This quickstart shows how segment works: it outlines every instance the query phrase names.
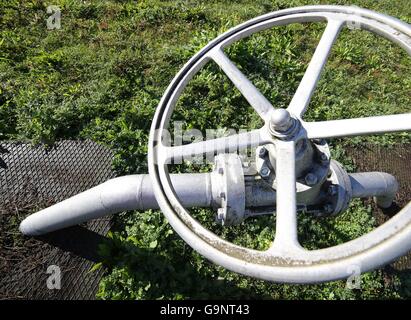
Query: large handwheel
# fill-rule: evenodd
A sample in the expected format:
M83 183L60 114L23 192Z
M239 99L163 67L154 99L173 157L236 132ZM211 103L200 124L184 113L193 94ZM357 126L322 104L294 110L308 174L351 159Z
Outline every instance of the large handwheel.
M366 235L340 245L318 250L306 250L299 245L297 233L295 154L296 142L300 139L330 138L411 130L411 113L396 115L316 122L304 122L302 119L333 44L342 28L352 24L380 35L396 43L411 54L411 26L392 17L356 7L330 6L309 6L283 10L258 17L231 29L208 44L185 65L170 84L156 111L150 133L148 164L156 198L163 212L173 228L191 247L213 262L233 271L258 278L277 282L304 283L322 282L349 277L354 267L365 272L383 265L404 254L411 249L411 202L390 220ZM213 152L218 153L249 147L254 147L266 144L274 144L276 151L277 192L276 219L276 231L272 246L268 250L259 251L239 246L224 240L208 230L192 217L179 201L171 183L167 164L172 158ZM283 109L274 109L272 105L225 55L223 49L234 42L261 30L285 24L326 21L327 26L298 88L287 110ZM232 136L180 146L168 146L162 139L163 130L167 128L170 117L180 94L195 73L209 60L215 61L265 122L263 128Z

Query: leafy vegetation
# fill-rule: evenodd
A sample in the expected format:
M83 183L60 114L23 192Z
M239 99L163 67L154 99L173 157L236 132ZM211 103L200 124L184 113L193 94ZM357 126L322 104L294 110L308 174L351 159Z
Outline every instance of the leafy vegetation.
M62 9L61 30L46 30L47 3L35 0L21 1L0 0L0 139L18 139L48 145L59 139L72 138L89 138L108 145L115 154L113 165L118 174L145 173L148 135L151 119L163 93L173 77L188 59L213 38L237 24L264 13L294 6L325 3L321 1L290 0L197 1L89 1L57 0L53 2ZM380 270L363 275L361 290L347 290L344 281L305 286L273 284L232 273L206 261L181 240L158 211L122 213L116 219L117 226L101 249L102 263L109 270L101 284L98 296L103 299L263 298L272 299L358 299L409 298L411 290L410 278ZM321 120L406 112L411 100L410 57L395 45L367 32L347 29L340 35L309 108L308 120ZM276 107L286 107L302 76L324 28L322 23L289 26L268 30L239 41L228 48L227 53L230 57ZM240 94L214 64L210 63L198 73L180 98L173 120L184 120L186 128L256 128L260 121ZM341 243L364 234L377 225L368 206L357 200L345 214L335 218L315 220L308 216L299 216L299 232L302 244L310 249ZM222 228L215 224L208 210L195 210L194 215L207 227L223 237L241 245L261 249L267 247L273 236L273 217L264 217L247 221L238 227ZM331 4L352 4L382 12L411 23L411 10L407 1L371 0L345 1L327 1ZM382 136L331 141L334 156L354 171L354 166L345 155L343 145L368 142L389 145L394 143L411 141L409 134L394 134ZM183 170L199 169L191 166Z

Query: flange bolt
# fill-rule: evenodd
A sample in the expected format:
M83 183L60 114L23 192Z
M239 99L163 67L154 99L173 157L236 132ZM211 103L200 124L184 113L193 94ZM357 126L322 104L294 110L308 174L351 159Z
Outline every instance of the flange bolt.
M260 175L264 178L265 178L269 177L270 173L270 169L267 167L262 167L260 171Z
M328 213L329 214L333 212L334 210L334 208L332 204L326 204L325 203L324 208L325 213Z
M260 148L259 152L259 156L260 158L264 158L265 157L267 153L267 149L265 147L261 147L263 148Z
M308 173L305 177L305 181L308 186L312 186L316 184L318 179L316 175L312 173Z
M216 218L217 222L222 223L224 221L225 215L225 209L223 208L218 208L217 212L217 216Z
M328 189L328 195L333 196L337 194L338 192L338 187L335 185L331 185Z

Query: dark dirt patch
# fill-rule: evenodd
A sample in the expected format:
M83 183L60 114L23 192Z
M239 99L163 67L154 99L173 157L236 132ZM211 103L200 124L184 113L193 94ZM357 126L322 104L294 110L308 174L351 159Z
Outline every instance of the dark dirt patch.
M28 215L87 189L112 177L111 164L111 153L104 147L90 141L63 141L56 144L54 149L34 148L27 144L15 143L2 143L0 148L3 165L0 170L0 299L93 299L104 270L99 270L90 273L89 270L98 259L97 249L111 225L110 218L97 219L81 226L77 226L35 238L22 236L18 229L19 223ZM49 275L46 269L53 264L61 269L61 290L48 290L46 282Z
M352 158L354 164L358 172L371 171L383 171L394 175L398 180L400 188L397 194L394 206L387 210L383 210L377 207L371 199L364 200L367 204L371 204L377 223L380 225L389 219L403 208L411 199L411 144L402 144L386 147L371 144L345 148L348 156ZM411 252L407 255L402 257L390 266L397 270L411 270Z

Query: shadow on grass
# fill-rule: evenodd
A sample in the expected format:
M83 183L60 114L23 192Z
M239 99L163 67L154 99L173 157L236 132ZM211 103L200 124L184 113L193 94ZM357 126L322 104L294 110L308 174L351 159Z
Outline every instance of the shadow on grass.
M104 261L104 265L111 271L116 268L124 270L131 281L132 291L137 292L144 289L144 298L163 296L167 298L177 297L182 294L184 298L197 299L269 299L269 295L258 294L254 291L239 287L230 281L209 275L204 275L192 265L186 256L174 253L169 256L157 253L155 249L141 248L129 242L103 236L82 226L74 226L35 238L39 240L88 260L96 263ZM123 288L118 288L116 283L116 292L121 292Z
M98 253L99 245L107 241L106 237L101 235L82 226L75 226L60 230L44 235L36 237L40 241L47 243L64 251L65 252L70 252L78 256L86 259L95 263L99 262L101 258Z
M161 250L161 254L154 249L138 247L132 243L115 239L106 239L104 245L99 248L104 260L104 264L109 270L118 269L125 273L127 281L126 288L118 287L121 282L118 278L108 282L105 288L113 289L116 293L123 292L122 299L133 298L135 297L127 295L131 292L135 293L145 291L139 296L143 299L156 299L160 297L167 299L181 298L188 299L270 299L268 295L262 293L258 294L253 290L239 287L237 282L219 278L215 275L205 273L195 268L191 263L193 257L187 254L190 249L180 254L174 251L168 253L167 250ZM110 293L105 292L104 298L111 299Z

